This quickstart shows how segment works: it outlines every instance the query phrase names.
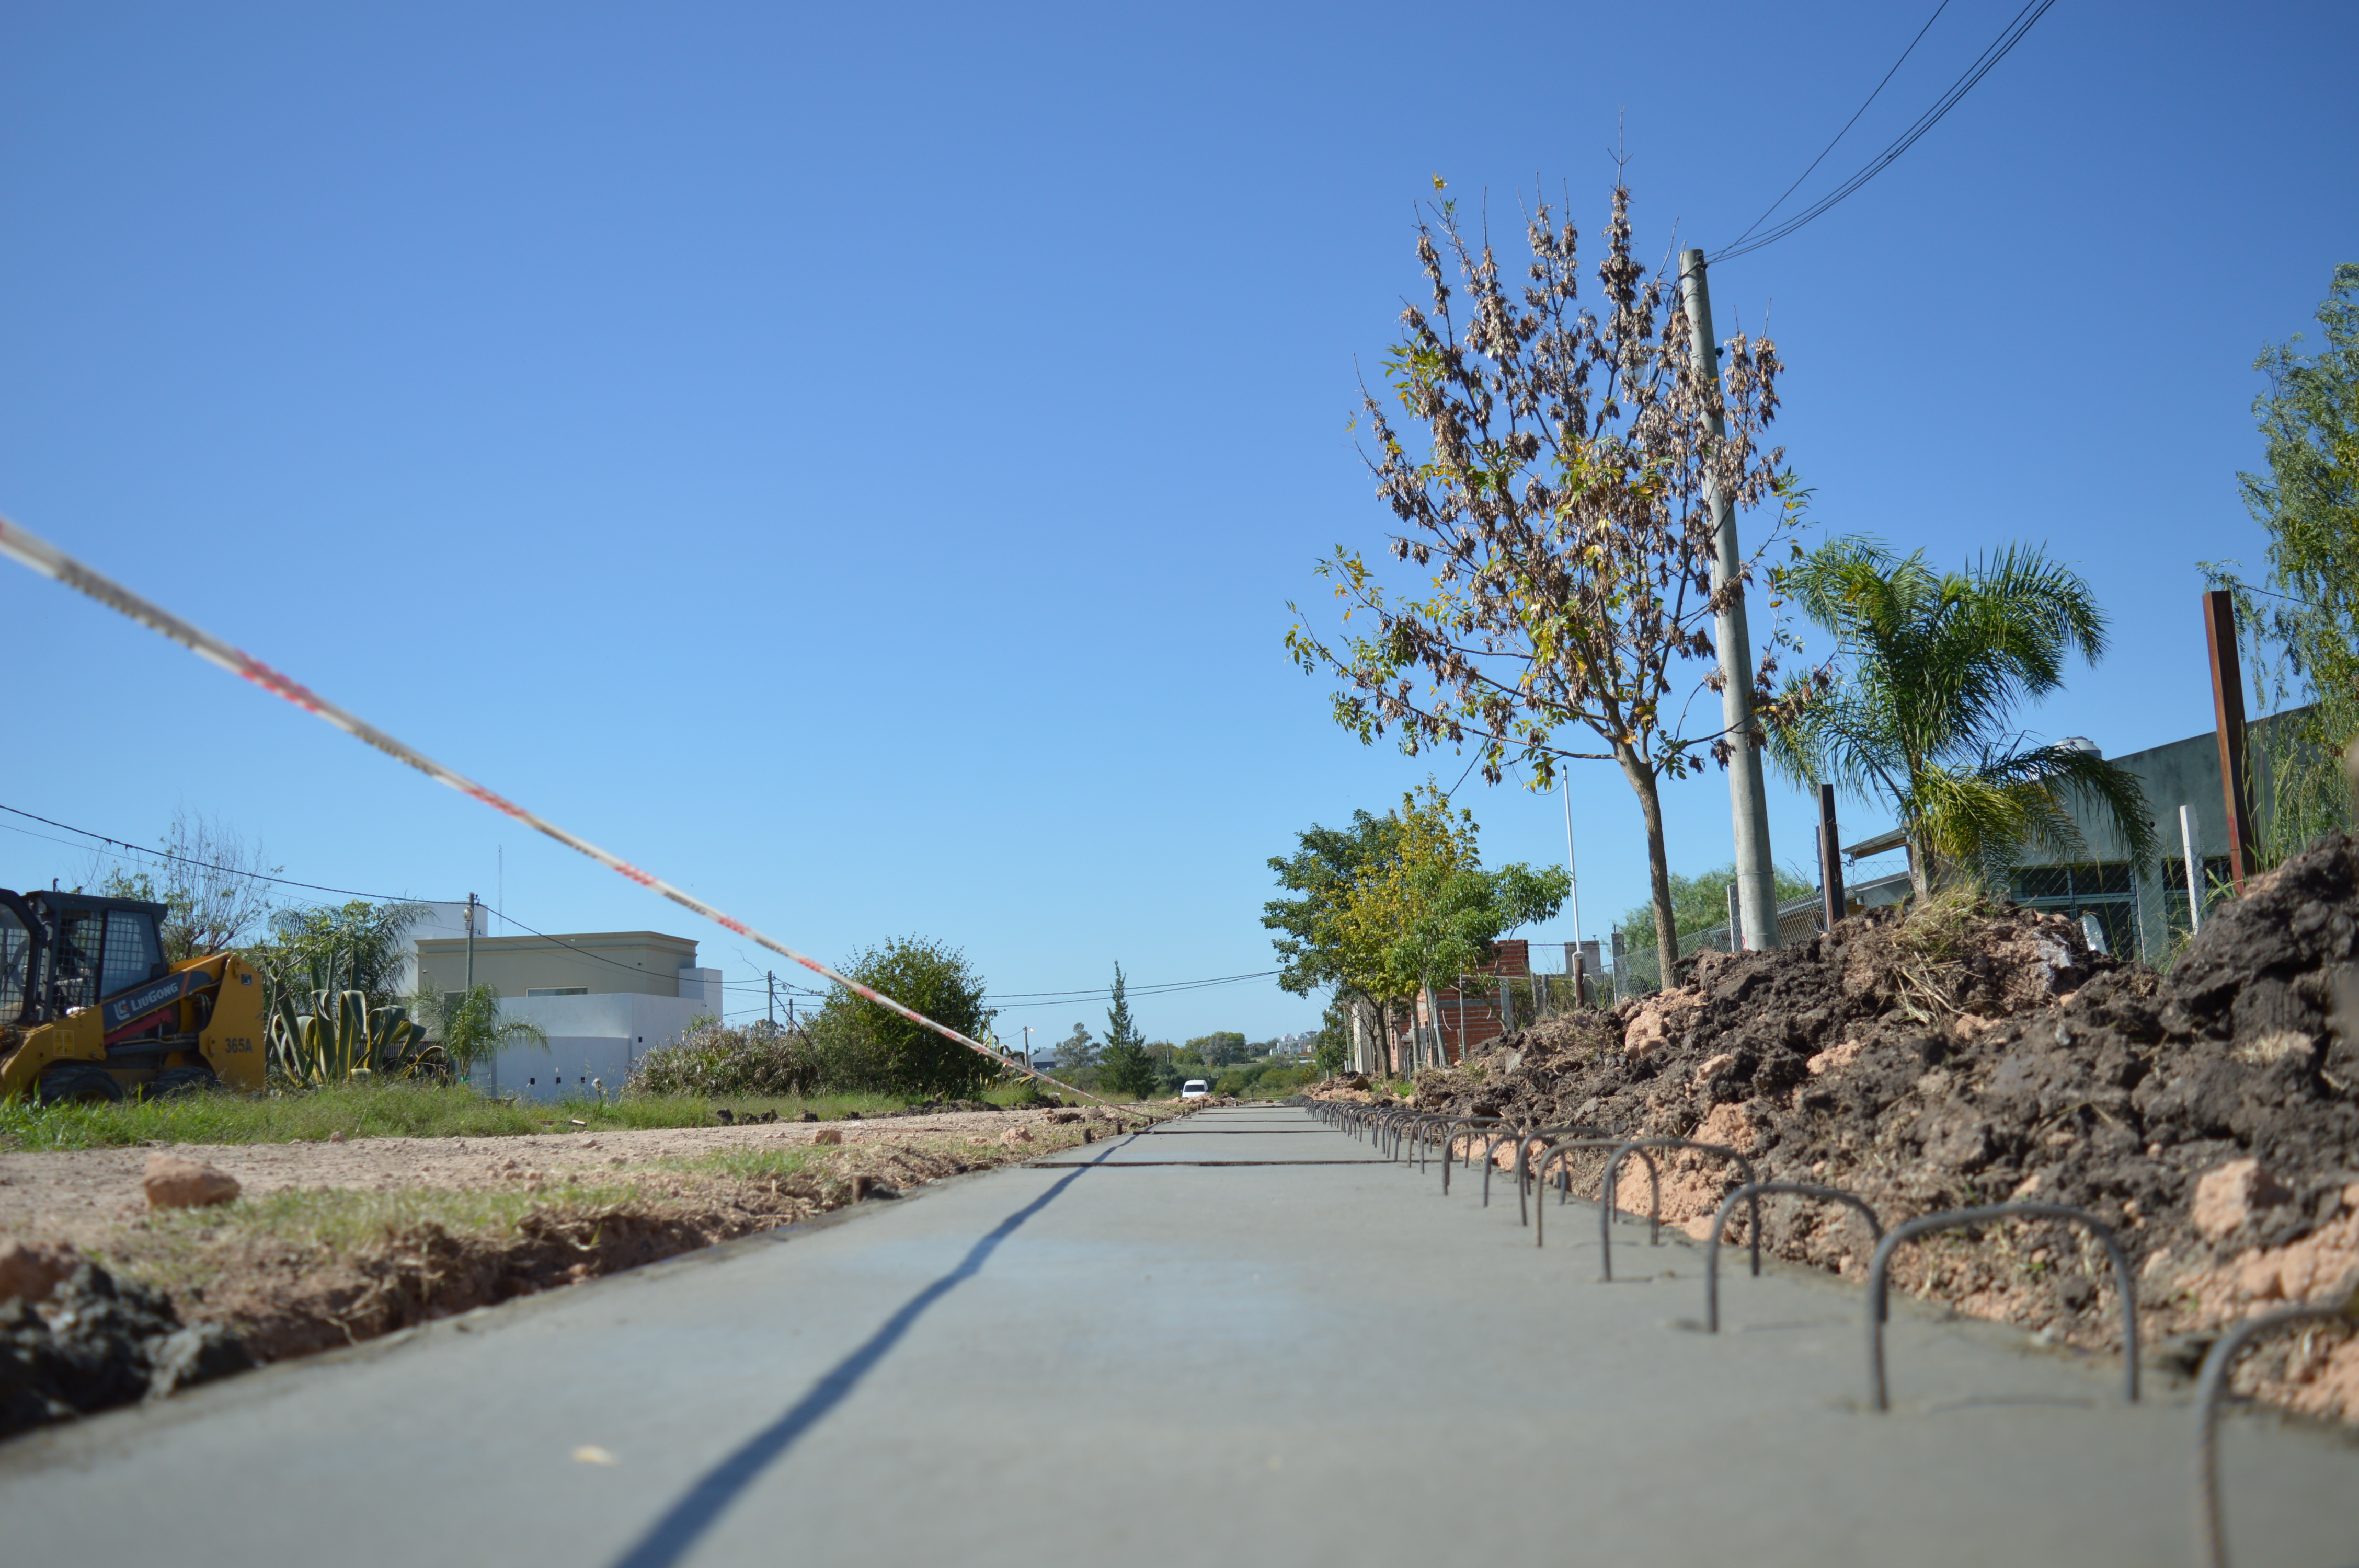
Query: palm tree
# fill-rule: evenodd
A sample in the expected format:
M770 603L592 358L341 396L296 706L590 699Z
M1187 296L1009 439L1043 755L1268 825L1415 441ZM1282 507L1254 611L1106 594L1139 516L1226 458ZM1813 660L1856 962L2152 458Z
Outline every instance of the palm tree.
M421 990L413 1004L417 1012L429 1021L427 1032L441 1048L455 1078L465 1079L475 1065L508 1045L528 1044L548 1048L546 1031L527 1020L506 1018L496 989L488 983L479 983L469 989L441 995Z
M2084 580L2033 547L2015 546L1961 572L1936 573L1919 552L1902 559L1875 539L1833 539L1775 578L1810 619L1835 636L1845 669L1818 691L1800 691L1768 736L1773 758L1796 782L1830 781L1855 797L1888 799L1909 839L1912 881L1920 899L1928 893L1937 867L1957 867L1993 881L2028 846L2071 854L2086 849L2067 802L2091 803L2104 814L2137 864L2156 854L2157 837L2137 777L2080 745L2029 745L2010 721L2017 707L2060 689L2066 660L2076 653L2093 664L2104 651L2105 621Z

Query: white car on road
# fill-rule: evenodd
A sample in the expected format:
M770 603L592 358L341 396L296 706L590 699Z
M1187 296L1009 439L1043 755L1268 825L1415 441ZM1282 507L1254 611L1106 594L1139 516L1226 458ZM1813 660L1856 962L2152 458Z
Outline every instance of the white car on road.
M1183 1084L1180 1097L1182 1100L1202 1099L1209 1097L1211 1091L1207 1081L1201 1079L1190 1079Z

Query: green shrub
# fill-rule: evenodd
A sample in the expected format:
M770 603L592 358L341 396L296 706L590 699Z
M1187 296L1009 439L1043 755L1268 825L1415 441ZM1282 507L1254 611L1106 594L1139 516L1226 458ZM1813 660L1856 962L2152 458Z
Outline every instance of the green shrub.
M823 1081L821 1054L807 1037L799 1032L772 1031L766 1027L732 1028L707 1020L675 1044L643 1054L630 1075L625 1090L632 1095L737 1096L752 1095L802 1096L815 1092Z
M862 1090L901 1095L914 1099L973 1098L1003 1070L995 1061L843 989L832 991L810 1025L810 1044L821 1082L832 1091ZM859 955L844 968L850 977L971 1038L982 1038L994 1014L984 1005L984 981L968 967L962 951L937 941L912 936L894 939Z
M1238 1098L1276 1098L1290 1092L1317 1075L1314 1067L1282 1065L1268 1059L1223 1073L1213 1087L1214 1093Z

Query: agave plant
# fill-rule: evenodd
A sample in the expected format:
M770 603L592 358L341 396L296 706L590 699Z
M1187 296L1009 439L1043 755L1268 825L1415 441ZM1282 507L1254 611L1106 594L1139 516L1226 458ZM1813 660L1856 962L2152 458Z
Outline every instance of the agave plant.
M388 1073L407 1077L428 1064L424 1028L409 1020L407 1008L397 1005L371 1007L365 991L330 989L316 966L312 971L313 989L306 993L281 991L272 1020L272 1049L280 1068L294 1081L313 1087Z

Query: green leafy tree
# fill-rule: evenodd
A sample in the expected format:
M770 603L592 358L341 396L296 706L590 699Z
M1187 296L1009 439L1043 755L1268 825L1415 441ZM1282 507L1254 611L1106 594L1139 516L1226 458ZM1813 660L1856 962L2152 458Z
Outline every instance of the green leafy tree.
M1361 993L1368 957L1349 947L1337 922L1354 885L1364 876L1379 871L1397 852L1401 822L1393 813L1379 816L1355 809L1350 828L1337 829L1316 825L1298 835L1299 849L1290 857L1273 857L1266 862L1289 897L1266 903L1263 925L1283 934L1272 939L1281 964L1280 988L1302 997L1325 989L1343 997Z
M1332 1077L1340 1074L1350 1060L1351 1044L1351 1024L1347 1010L1341 1004L1328 1006L1310 1054L1312 1064L1321 1076Z
M1348 1006L1362 1000L1381 1009L1385 1000L1375 987L1381 966L1375 951L1348 938L1341 917L1358 881L1379 874L1397 852L1401 822L1394 813L1377 816L1358 808L1348 829L1316 825L1298 835L1298 849L1292 856L1270 858L1267 864L1289 896L1266 902L1262 924L1280 935L1272 938L1282 965L1278 981L1283 989L1303 997L1324 991L1333 1003Z
M1145 1048L1153 1067L1156 1077L1155 1091L1166 1095L1178 1092L1187 1076L1180 1067L1180 1047L1169 1042L1149 1042Z
M1101 1046L1085 1024L1077 1020L1071 1033L1055 1046L1055 1059L1060 1071L1093 1069L1098 1065L1101 1054Z
M1829 782L1856 797L1888 802L1908 838L1915 890L1922 898L1940 868L1958 868L1994 880L2028 846L2073 854L2085 849L2068 803L2082 801L2104 812L2136 861L2151 860L2158 842L2139 780L2125 769L2073 745L2027 745L2012 722L2017 706L2060 690L2068 657L2076 653L2093 664L2104 652L2105 621L2085 581L2031 546L2012 546L1960 572L1935 572L1920 552L1903 558L1871 538L1833 539L1775 576L1806 616L1836 637L1839 670L1830 684L1776 717L1771 732L1772 756L1797 783Z
M1801 503L1778 451L1763 445L1783 366L1770 341L1734 334L1701 371L1676 280L1647 270L1634 249L1627 189L1616 181L1599 263L1581 265L1574 230L1540 200L1532 205L1522 277L1495 253L1486 232L1470 238L1447 198L1419 218L1415 243L1430 300L1405 307L1386 373L1408 438L1385 398L1363 389L1375 486L1399 524L1388 553L1416 568L1409 580L1390 586L1358 551L1340 546L1317 568L1343 606L1341 629L1322 632L1299 608L1286 644L1301 669L1334 677L1333 718L1369 744L1395 730L1404 752L1473 744L1493 784L1514 762L1545 792L1567 760L1612 762L1633 790L1641 812L1662 941L1675 942L1659 785L1730 753L1721 718L1688 719L1720 704L1689 701L1720 678L1713 619L1753 578L1756 562L1782 549ZM1767 514L1745 527L1755 552L1719 584L1715 501ZM1766 708L1783 635L1763 617L1761 662L1736 673ZM1579 298L1584 275L1603 285L1593 307Z
M2238 474L2245 507L2268 534L2268 589L2256 590L2234 573L2234 563L2204 563L2206 573L2236 594L2240 622L2255 644L2256 681L2264 699L2310 705L2264 730L2271 793L2263 854L2271 862L2304 848L2321 833L2351 825L2351 798L2338 765L2339 752L2359 732L2359 263L2337 265L2329 296L2315 314L2326 340L2318 352L2305 357L2300 336L2265 348L2256 363L2270 384L2253 406L2266 446L2267 474Z
M1246 1042L1244 1033L1236 1032L1215 1032L1207 1035L1190 1039L1186 1045L1206 1067L1217 1067L1245 1060L1246 1053Z
M1488 872L1480 866L1476 825L1470 811L1452 815L1447 798L1432 782L1405 795L1397 815L1401 835L1393 861L1379 874L1356 881L1336 924L1350 949L1374 955L1365 989L1389 1000L1424 995L1429 1018L1440 1016L1432 998L1432 985L1474 970L1487 958L1493 941L1509 931L1552 916L1570 892L1570 875L1560 867L1541 871L1518 863Z
M1679 935L1682 937L1725 925L1728 916L1727 890L1736 878L1734 863L1693 877L1674 874L1670 879ZM1654 949L1657 942L1651 902L1633 906L1617 924L1630 950ZM1774 871L1775 897L1780 904L1813 893L1816 884L1779 867Z
M1000 1070L995 1059L963 1046L841 988L829 996L810 1028L825 1078L832 1088L865 1089L909 1097L964 1097L979 1092ZM843 967L848 977L978 1041L985 1036L995 1011L984 1005L984 980L968 966L962 951L939 941L912 935L897 937L859 954Z
M1115 966L1105 1044L1099 1059L1099 1082L1103 1087L1123 1098L1140 1098L1154 1091L1158 1076L1127 1005L1125 978L1118 961Z
M425 911L420 904L355 900L333 907L282 908L273 915L270 939L245 952L276 991L301 991L315 969L335 989L357 990L369 996L371 1007L396 1005L409 1000L399 995L412 953L410 932Z

